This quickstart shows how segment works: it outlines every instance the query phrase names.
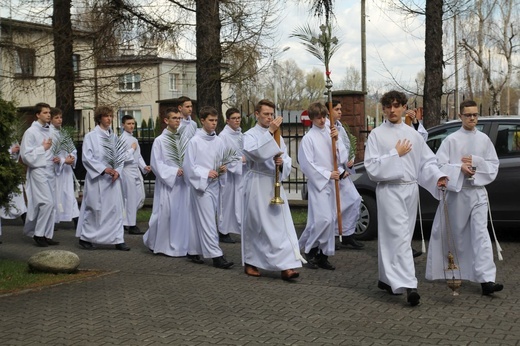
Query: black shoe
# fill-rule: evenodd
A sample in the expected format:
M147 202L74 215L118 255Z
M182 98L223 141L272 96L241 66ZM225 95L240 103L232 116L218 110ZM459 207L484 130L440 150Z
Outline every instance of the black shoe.
M489 282L485 283L481 283L482 290L482 294L485 295L490 295L494 293L494 292L498 292L503 290L503 285L492 282Z
M125 226L128 227L128 234L135 235L140 235L145 234L137 227L139 226Z
M81 239L79 239L79 245L84 249L89 250L93 250L95 248L91 242L85 241Z
M307 262L304 266L310 269L318 269L318 267L315 262L316 260L316 256L319 250L319 248L317 247L310 249L309 253L305 253L304 255Z
M55 245L59 245L60 243L61 242L55 241L53 240L45 237L44 238L47 243L47 244L52 246Z
M342 238L342 242L341 242L343 246L352 246L354 249L359 250L364 248L364 244L356 240L354 235L350 235L348 236L343 236Z
M199 257L201 256L197 255L193 255L187 254L187 256L186 257L194 263L199 264L204 264L204 260Z
M219 232L219 241L225 243L236 243L236 241L229 235L231 234L223 234Z
M417 289L413 288L407 288L407 301L411 306L415 306L419 304L420 300L420 296L418 293Z
M228 269L235 264L233 262L229 262L222 256L214 258L213 259L213 266L217 268L224 269Z
M45 237L33 236L34 241L36 242L37 246L42 247L48 247L49 245L45 239Z
M413 256L413 258L416 258L422 255L423 253L422 251L418 251L412 248Z
M334 265L331 264L328 260L328 256L324 255L320 250L320 254L317 255L314 263L320 268L328 270L334 270L336 269Z
M130 247L129 247L124 243L119 243L121 244L116 244L115 247L117 250L124 251L130 251Z
M401 295L401 293L393 293L391 286L381 281L378 281L378 287L379 289L386 290L389 294L394 295Z

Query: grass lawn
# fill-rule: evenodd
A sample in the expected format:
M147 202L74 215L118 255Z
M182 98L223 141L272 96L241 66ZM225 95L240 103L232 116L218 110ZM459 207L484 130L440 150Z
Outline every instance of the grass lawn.
M28 264L24 261L4 260L0 260L0 294L4 294L18 291L26 289L31 289L67 282L76 281L82 279L99 275L104 272L91 270L83 271L79 271L73 274L60 274L38 273L33 273L29 272Z
M292 208L291 211L292 216L294 224L306 224L307 220L307 209L305 208ZM152 211L150 208L144 208L137 211L137 222L148 222L150 218Z

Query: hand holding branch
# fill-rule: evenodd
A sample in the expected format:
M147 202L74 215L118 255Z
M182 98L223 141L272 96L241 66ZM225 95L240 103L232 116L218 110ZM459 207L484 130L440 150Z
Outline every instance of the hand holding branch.
M71 155L68 155L65 159L64 163L68 165L72 165L74 163L75 159L75 157Z

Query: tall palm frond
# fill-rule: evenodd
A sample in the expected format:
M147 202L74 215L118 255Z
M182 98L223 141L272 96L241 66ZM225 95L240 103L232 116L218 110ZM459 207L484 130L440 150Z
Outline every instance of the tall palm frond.
M357 138L352 134L348 125L344 123L342 123L343 127L345 130L345 134L342 135L342 140L346 142L345 143L349 142L350 143L349 156L349 160L355 158L357 151Z
M109 135L111 136L106 137L102 137L101 145L104 151L103 159L110 168L116 169L124 164L125 159L126 155L126 143L124 139L113 134Z
M290 36L300 39L306 50L314 56L324 63L327 73L329 73L330 60L335 52L339 49L340 45L337 37L332 36L333 29L331 23L327 24L321 24L320 29L321 33L316 32L308 25L298 27Z
M326 20L327 23L333 14L333 10L334 0L310 0L308 1L312 3L311 6L311 12L312 10L317 17L325 16Z
M237 151L231 148L226 148L223 153L221 157L217 156L215 159L214 166L214 170L218 172L219 175L223 174L219 171L220 166L227 165L233 162L239 161L241 160L241 156L237 153Z
M58 156L61 152L65 152L67 156L72 153L76 148L73 140L76 130L72 127L63 127L55 132L53 140L51 149L54 156Z
M195 133L194 127L189 126L185 126L182 131L178 131L174 133L169 131L166 134L166 140L168 144L168 149L166 153L167 157L173 161L179 168L183 165L184 158L188 143Z

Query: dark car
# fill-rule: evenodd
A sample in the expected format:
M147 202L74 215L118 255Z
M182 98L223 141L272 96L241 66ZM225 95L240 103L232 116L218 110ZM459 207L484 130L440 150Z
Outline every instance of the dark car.
M520 225L520 116L496 116L492 117L480 117L476 128L489 136L495 147L500 163L499 172L495 181L486 187L488 192L492 218L495 225ZM377 209L375 192L376 184L370 180L363 163L355 164L356 172L352 178L357 189L362 197L361 212L356 231L358 239L367 240L375 238L377 234ZM444 139L450 134L458 130L461 126L461 121L452 121L428 129L429 136L427 142L432 151L436 152ZM420 187L420 205L423 223L424 225L431 226L439 202L425 190Z

